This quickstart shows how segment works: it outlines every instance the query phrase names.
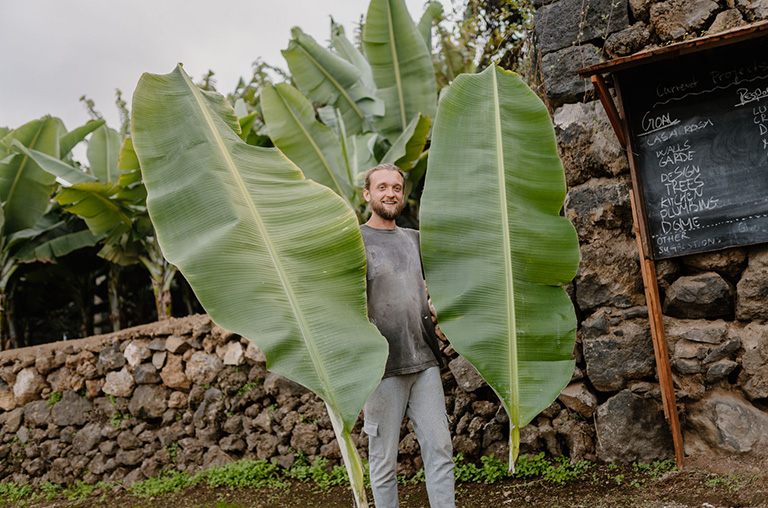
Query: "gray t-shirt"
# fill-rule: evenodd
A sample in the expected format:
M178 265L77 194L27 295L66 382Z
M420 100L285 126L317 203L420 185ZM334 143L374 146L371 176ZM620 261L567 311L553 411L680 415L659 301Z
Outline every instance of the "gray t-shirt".
M366 249L367 263L367 280L368 314L370 321L375 324L389 343L389 353L384 377L416 373L438 364L434 348L438 345L428 343L434 336L434 327L429 310L421 262L418 231L399 227L393 230L384 230L362 225L360 228Z

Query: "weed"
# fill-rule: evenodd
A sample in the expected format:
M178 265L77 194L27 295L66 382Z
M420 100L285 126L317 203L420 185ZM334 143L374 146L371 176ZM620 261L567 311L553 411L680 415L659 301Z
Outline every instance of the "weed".
M39 487L43 495L47 501L51 501L63 488L62 486L51 482L42 482Z
M113 485L103 482L99 482L94 485L90 485L82 481L79 481L63 489L62 494L71 501L83 501L89 497L95 490L108 488Z
M297 459L291 467L286 473L288 477L302 482L313 481L317 487L323 490L327 490L335 486L350 484L345 468L339 466L335 466L329 471L327 458L319 457L311 465L304 453L296 452Z
M256 388L260 383L259 381L255 381L253 382L249 382L244 385L237 391L237 395L239 396Z
M113 406L116 405L117 400L116 397L116 396L110 394L106 394L106 396Z
M706 485L714 489L724 489L731 493L738 492L742 486L746 485L751 480L740 475L731 473L726 476L718 476L707 480Z
M30 497L34 490L28 485L24 485L13 482L8 483L0 483L0 505L21 500L22 499Z
M651 464L633 463L633 468L635 472L642 473L646 473L653 478L657 479L667 473L676 469L677 468L675 460L670 459L663 461L656 461Z
M180 491L188 487L196 485L202 481L201 475L190 476L187 472L172 470L164 470L161 474L156 477L134 483L128 489L131 494L135 496L147 498L168 493Z
M455 464L454 469L454 475L456 480L460 482L471 482L492 484L502 480L509 476L507 463L497 459L492 456L488 457L485 456L481 458L481 466L479 467L471 463L461 463L464 459L462 454L458 453L454 459Z
M244 459L236 462L214 467L200 474L208 485L213 488L224 486L231 488L243 488L282 487L286 484L280 479L280 467L266 460L257 460Z
M46 406L51 407L55 405L57 403L63 398L63 394L60 392L52 392L49 397L46 403Z
M175 464L178 447L178 443L174 442L172 443L168 443L165 447L167 455L169 459L173 464L174 462Z
M112 418L110 419L110 423L115 427L119 427L124 419L129 419L131 415L123 414L119 411L115 411L113 414Z

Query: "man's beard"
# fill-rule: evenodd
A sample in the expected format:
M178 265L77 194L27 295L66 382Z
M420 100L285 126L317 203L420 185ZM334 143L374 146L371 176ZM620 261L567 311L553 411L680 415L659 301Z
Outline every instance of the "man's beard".
M401 213L405 205L404 201L398 202L394 208L384 206L380 201L372 201L371 204L372 209L377 215L386 220L395 220Z

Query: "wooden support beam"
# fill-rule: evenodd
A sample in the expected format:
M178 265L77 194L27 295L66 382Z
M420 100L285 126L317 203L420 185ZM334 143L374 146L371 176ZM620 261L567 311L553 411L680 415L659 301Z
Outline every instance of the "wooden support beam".
M634 222L634 229L640 257L642 274L644 285L657 369L665 417L669 423L672 434L677 466L681 470L684 460L684 448L672 377L660 298L654 261L646 256L643 247L639 225L640 216L635 201L634 193L630 193L630 199Z
M610 122L621 146L626 149L627 144L621 118L611 96L607 85L602 75L596 74L591 76L591 80L599 98L608 116Z

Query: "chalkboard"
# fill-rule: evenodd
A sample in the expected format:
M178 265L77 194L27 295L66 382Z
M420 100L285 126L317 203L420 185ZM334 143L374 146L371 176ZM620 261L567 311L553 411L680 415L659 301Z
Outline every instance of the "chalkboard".
M630 129L635 171L639 180L653 255L656 260L738 246L768 242L768 37L761 37L630 68L617 73L624 110Z

